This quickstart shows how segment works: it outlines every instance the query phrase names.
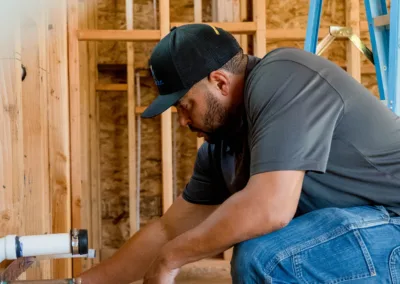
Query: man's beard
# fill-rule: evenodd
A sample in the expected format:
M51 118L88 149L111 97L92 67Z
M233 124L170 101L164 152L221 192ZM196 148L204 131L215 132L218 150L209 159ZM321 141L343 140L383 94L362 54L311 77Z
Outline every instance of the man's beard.
M207 106L207 110L203 122L207 132L202 131L207 136L206 141L211 144L214 144L218 141L231 138L232 131L234 127L235 115L227 110L210 92L207 92L206 97Z

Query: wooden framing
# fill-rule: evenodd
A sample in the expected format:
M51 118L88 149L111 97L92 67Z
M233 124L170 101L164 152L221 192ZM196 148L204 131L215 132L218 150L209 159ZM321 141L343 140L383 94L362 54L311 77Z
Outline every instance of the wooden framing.
M202 0L194 0L194 22L197 23L201 23L202 21ZM202 137L198 137L196 140L197 148L199 149L204 142L204 138ZM174 24L174 25L179 26L179 24L175 23Z
M70 132L71 138L70 142L71 152L71 173L72 213L72 228L82 228L82 215L81 208L82 186L82 162L81 158L82 152L81 141L82 143L81 128L81 107L80 80L79 76L80 72L79 59L79 46L76 34L79 25L78 18L78 13L79 9L78 0L68 0L68 53L69 73L70 125ZM73 259L73 275L76 276L80 274L82 269L81 264L81 259Z
M47 95L48 91L47 76L47 57L46 34L47 27L46 22L44 1L41 0L36 3L27 3L21 6L22 10L21 25L21 61L29 72L22 84L23 147L24 159L24 200L23 204L25 214L23 228L24 226L23 234L29 235L41 233L43 234L51 230L51 220L47 217L50 210L49 176L48 133L48 119L47 115L48 104ZM50 264L50 260L42 260L26 271L26 279L36 279L42 277L47 278L51 277Z
M138 231L139 227L137 212L137 201L136 182L137 178L136 173L136 127L135 104L135 81L134 58L134 44L131 42L127 42L127 83L128 117L129 161L129 209L130 231L130 235L132 235ZM126 16L127 30L133 30L133 0L126 0Z
M361 70L360 66L361 62L361 56L360 52L357 48L351 41L347 41L347 51L346 55L347 59L347 72L352 76L359 82L361 82ZM352 28L354 34L360 37L360 15L359 11L360 9L360 5L359 0L346 0L346 26Z
M162 203L163 207L162 208L164 214L173 203L173 171L172 167L173 163L172 159L173 155L172 150L172 120L171 107L161 115L162 145L162 170L163 192L162 196L163 198ZM161 38L163 38L169 33L170 29L170 0L160 0L160 5L159 9L160 13L160 24Z
M91 208L90 179L90 144L89 137L90 133L89 122L89 99L90 101L89 92L90 92L89 87L90 81L89 77L88 50L88 42L79 42L79 63L80 70L79 74L80 82L81 129L81 183L82 193L80 205L81 213L81 226L91 232L92 231ZM78 8L79 16L79 28L88 28L88 19L86 3L82 1L79 1L79 10ZM73 259L73 267L77 266L81 266L83 271L91 267L91 259L79 259ZM89 234L89 241L90 239L90 233Z
M23 233L23 227L24 207L22 202L24 194L24 152L23 143L22 96L21 71L21 32L20 19L17 12L19 1L7 0L2 5L6 6L4 10L0 12L0 40L3 44L0 49L0 76L1 80L0 89L0 145L5 148L1 151L0 178L0 207L2 214L0 220L0 227L5 234L18 233ZM5 11L11 14L15 14L15 18L6 17Z
M97 65L97 42L88 42L88 58L87 58L89 67L88 69L89 91L88 95L89 99L89 112L88 114L89 122L90 167L90 186L91 224L87 227L91 228L91 232L89 232L91 247L98 252L95 259L87 264L88 266L95 265L100 262L100 250L102 241L101 210L100 172L100 149L99 136L100 132L99 113L99 98L96 92L96 85L98 76ZM88 28L97 29L97 0L88 0L85 4L88 20Z
M79 30L77 33L79 41L135 41L139 42L144 41L146 42L151 41L159 41L161 37L161 32L158 30ZM300 41L304 40L306 33L306 29L296 28L287 29L279 28L269 29L265 28L265 34L269 41L280 40L296 40ZM224 29L232 33L244 35L245 34L255 34L257 29L257 22L208 22L207 23ZM362 21L359 23L361 32L362 31L368 32L368 22ZM321 28L319 34L319 39L322 39L328 32L328 28ZM172 22L169 26L180 26L188 23L178 22ZM245 12L245 7L241 9ZM261 23L262 19L258 22Z
M77 36L78 40L83 41L160 41L160 31L156 30L82 30L77 32Z
M63 233L68 232L71 228L71 201L69 197L71 196L70 154L69 105L68 65L67 24L67 0L56 1L47 0L46 4L48 8L48 73L49 75L48 82L50 93L48 96L49 148L49 178L50 182L49 189L51 194L52 230L53 233ZM59 259L53 261L53 278L65 278L72 276L72 261L69 259Z

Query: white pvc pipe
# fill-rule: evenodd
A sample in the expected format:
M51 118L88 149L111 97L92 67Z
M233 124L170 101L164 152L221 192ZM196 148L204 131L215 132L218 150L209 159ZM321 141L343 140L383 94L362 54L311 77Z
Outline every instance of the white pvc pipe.
M15 235L9 235L3 238L0 238L0 263L5 259L11 260L15 259L20 256L24 257L33 256L45 255L60 254L66 254L71 253L71 235L68 233L61 234L35 235L29 236L25 236L19 237ZM19 248L18 245L18 239L19 241Z
M61 234L38 235L30 236L26 236L20 237L20 241L22 249L22 256L26 257L29 256L47 255L54 254L65 254L71 252L71 235L68 233Z
M15 240L16 235L10 235L3 238L0 238L0 264L3 260L8 259L16 259Z

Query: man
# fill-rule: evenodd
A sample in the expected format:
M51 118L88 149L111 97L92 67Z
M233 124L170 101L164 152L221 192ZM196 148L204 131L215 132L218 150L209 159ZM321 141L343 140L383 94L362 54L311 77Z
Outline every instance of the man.
M146 283L172 283L181 266L222 252L235 245L232 263L233 283L339 283L343 282L370 283L400 283L400 124L398 118L361 85L339 67L325 59L299 49L285 48L274 50L262 58L244 55L238 44L230 34L219 28L204 24L190 24L173 29L155 48L150 59L150 68L161 95L143 112L143 117L154 117L174 105L178 111L180 124L205 137L206 142L199 150L193 174L182 196L177 199L165 215L136 234L110 259L81 275L84 283L127 283L144 277Z

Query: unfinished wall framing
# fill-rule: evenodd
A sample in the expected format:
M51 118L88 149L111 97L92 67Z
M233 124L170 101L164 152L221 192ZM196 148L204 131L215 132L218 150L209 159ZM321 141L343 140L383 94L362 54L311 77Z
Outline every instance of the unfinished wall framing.
M171 27L190 22L207 22L233 32L246 52L262 57L266 52L281 46L303 47L307 20L308 0L38 0L3 0L11 9L0 9L0 41L11 43L0 50L0 91L2 107L0 111L0 143L2 147L0 173L0 234L34 234L67 232L73 227L89 229L90 246L98 251L96 259L43 261L28 270L23 278L31 279L64 278L76 275L108 257L142 226L162 215L182 191L191 174L197 149L203 141L189 131L179 127L176 122L176 111L173 107L160 117L141 121L140 115L155 96L156 90L147 67L148 56L156 43L169 32ZM363 0L325 0L319 36L321 40L326 34L330 25L351 26L370 47ZM374 66L348 41L340 39L335 41L323 55L338 64L377 95L377 90ZM19 5L26 8L9 22L7 15ZM19 79L21 62L28 68L28 77L23 81ZM229 259L231 255L228 250L221 258ZM12 26L11 31L3 32L2 28Z

